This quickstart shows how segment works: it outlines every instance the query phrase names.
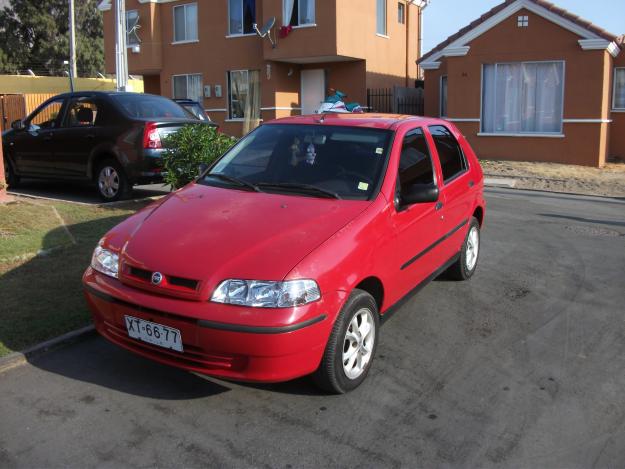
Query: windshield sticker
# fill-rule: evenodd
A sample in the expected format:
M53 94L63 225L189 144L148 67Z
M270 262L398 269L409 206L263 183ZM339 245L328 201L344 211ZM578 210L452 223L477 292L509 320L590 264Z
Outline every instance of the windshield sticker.
M375 151L377 153L375 154L382 155L384 151L385 150L381 147L377 147Z
M364 191L368 190L369 184L364 182L359 182L358 187L358 189Z

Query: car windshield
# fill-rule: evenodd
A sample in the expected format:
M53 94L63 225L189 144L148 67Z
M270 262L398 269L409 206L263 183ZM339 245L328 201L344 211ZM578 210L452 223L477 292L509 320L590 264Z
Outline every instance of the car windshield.
M392 132L387 130L345 126L269 124L260 127L239 141L199 182L204 184L236 186L240 189L345 199L368 200L374 195L384 168Z
M163 97L151 95L137 94L128 94L111 95L115 102L119 104L130 117L155 119L162 118L192 118L197 119L195 116L178 104L171 100Z

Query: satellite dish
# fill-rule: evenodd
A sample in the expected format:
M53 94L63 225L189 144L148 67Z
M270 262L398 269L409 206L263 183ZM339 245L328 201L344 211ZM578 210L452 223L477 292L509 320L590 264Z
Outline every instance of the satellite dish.
M256 23L253 24L253 28L256 32L261 38L268 37L272 45L272 49L276 47L275 41L271 35L271 31L274 26L276 21L276 17L272 17L267 21L266 21L262 28L259 29Z

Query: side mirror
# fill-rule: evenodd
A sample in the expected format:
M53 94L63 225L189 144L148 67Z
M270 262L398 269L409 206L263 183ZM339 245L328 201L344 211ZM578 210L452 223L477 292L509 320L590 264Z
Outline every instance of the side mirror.
M21 131L25 129L25 125L23 121L20 119L13 121L11 125L11 128L16 131Z
M205 163L200 163L198 167L199 175L200 176L205 172L206 172L209 166Z
M418 203L434 202L438 201L439 195L439 190L436 184L412 184L405 192L401 194L401 203L404 205L408 205Z

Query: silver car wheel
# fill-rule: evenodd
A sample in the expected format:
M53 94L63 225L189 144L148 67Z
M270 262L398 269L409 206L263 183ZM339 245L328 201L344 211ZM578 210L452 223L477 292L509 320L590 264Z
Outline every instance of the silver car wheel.
M115 197L119 189L120 184L120 180L119 175L114 167L108 166L104 166L100 171L98 178L98 184L101 194L107 198L111 198Z
M372 312L367 308L362 308L356 312L349 324L344 338L342 358L343 369L348 379L357 379L366 369L369 362L371 361L374 348L375 336L375 323L373 319Z
M467 238L467 244L466 248L465 261L467 270L472 271L475 267L477 262L479 251L479 231L477 227L473 226L471 228Z

